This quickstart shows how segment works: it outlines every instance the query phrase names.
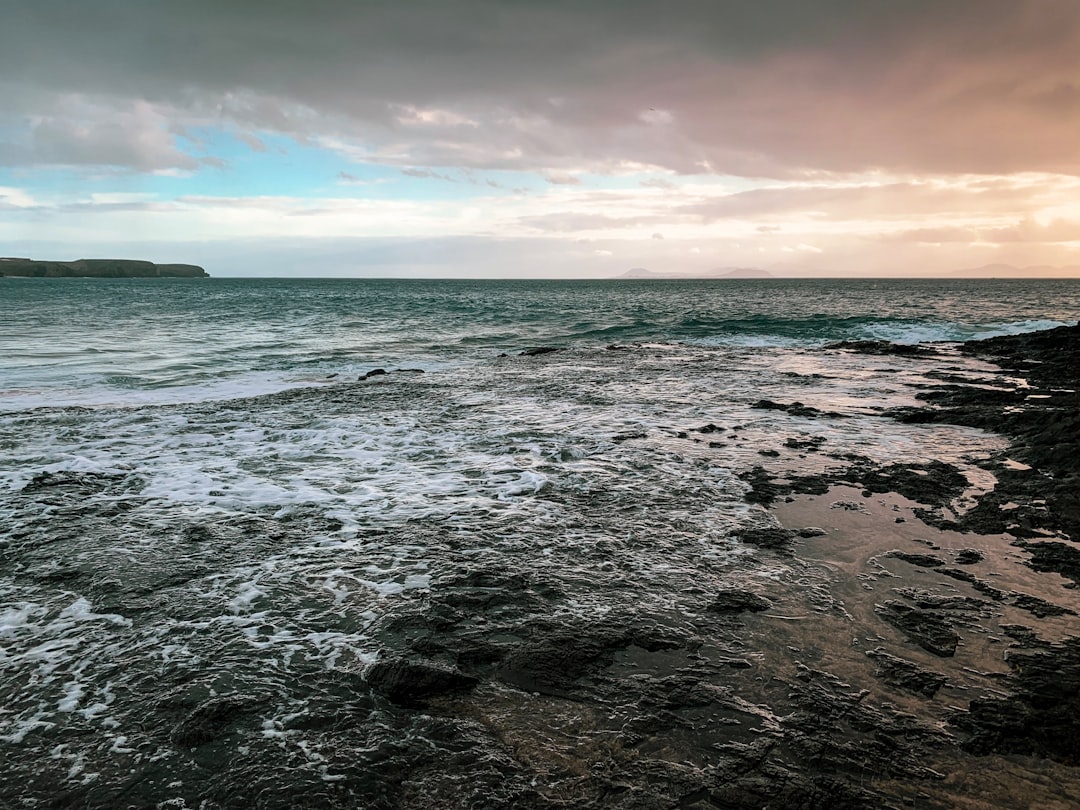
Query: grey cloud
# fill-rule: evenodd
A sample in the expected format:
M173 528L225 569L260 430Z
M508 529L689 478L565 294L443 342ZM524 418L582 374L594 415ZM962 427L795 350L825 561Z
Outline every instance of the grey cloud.
M310 138L326 134L367 148L375 160L394 165L547 170L613 170L629 162L687 174L708 171L781 178L815 170L842 172L878 168L896 171L989 172L1021 170L1080 171L1080 89L1080 6L1071 0L815 0L759 0L755 3L690 0L575 3L570 0L361 2L269 0L250 2L100 0L90 3L38 0L5 9L0 41L0 77L46 99L65 92L144 100L174 116ZM408 107L444 109L470 125L401 115ZM96 160L106 145L66 143L61 151ZM104 156L141 167L163 159L138 153ZM641 120L648 108L664 109L665 117Z
M451 182L458 182L455 178L449 176L431 169L423 168L406 168L401 170L401 173L409 177L425 179L436 179Z
M64 105L32 120L24 130L22 140L0 143L0 165L61 165L118 167L142 171L150 171L171 169L194 170L202 163L219 164L215 158L196 158L178 149L174 142L174 137L158 114L147 105L138 102L120 105L79 104L65 110Z

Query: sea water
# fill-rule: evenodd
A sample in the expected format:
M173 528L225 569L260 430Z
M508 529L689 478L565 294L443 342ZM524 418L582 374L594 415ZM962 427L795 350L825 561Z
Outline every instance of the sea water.
M314 733L296 719L341 706L340 683L386 653L392 619L466 571L526 572L562 593L554 613L600 617L620 610L689 617L699 588L789 577L789 562L760 559L732 536L774 518L745 501L745 473L764 461L809 472L852 453L881 463L940 459L977 473L971 462L1006 446L999 436L948 425L902 425L881 417L885 408L915 403L914 392L946 363L951 374L979 379L989 369L946 348L945 360L866 355L829 347L842 340L959 341L1074 323L1080 307L1080 281L775 280L635 282L630 281L168 280L0 279L0 742L11 771L29 782L2 795L43 797L139 777L153 797L194 796L182 785L207 764L193 762L170 730L198 702L226 694L258 695L254 731L226 744L225 757L262 757L268 769L289 768L331 783L348 774L333 752L351 751L350 767L363 768L372 732ZM803 403L843 418L816 419L753 406L763 400ZM531 357L520 353L536 346L560 350ZM798 449L809 438L825 452Z

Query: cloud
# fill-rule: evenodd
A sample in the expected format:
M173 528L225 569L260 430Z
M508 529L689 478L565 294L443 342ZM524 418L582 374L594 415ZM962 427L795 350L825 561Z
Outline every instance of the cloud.
M408 3L330 0L252 4L194 0L101 0L92 4L38 0L6 9L0 39L0 108L37 114L64 95L113 99L118 106L144 103L178 123L215 122L255 136L262 131L325 139L372 161L394 165L528 170L620 172L628 165L686 174L713 172L779 178L872 170L945 173L1080 172L1080 5L1070 0L907 0L761 0L752 4L677 0L661 5L643 0L587 3L414 0ZM100 161L137 168L190 168L190 160L143 125L143 141L111 122L80 114L43 123L39 145L22 150L24 160Z
M191 171L202 165L223 166L222 160L210 157L197 158L178 149L164 113L148 102L110 103L66 94L47 113L29 118L19 130L16 139L0 144L0 164L19 166L37 165L118 167L144 172L172 170Z

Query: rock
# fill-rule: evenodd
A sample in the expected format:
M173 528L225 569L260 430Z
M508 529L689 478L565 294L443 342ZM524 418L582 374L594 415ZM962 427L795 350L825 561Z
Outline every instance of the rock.
M895 601L891 601L876 607L876 612L886 621L901 631L908 639L929 652L940 657L952 657L959 642L959 636L947 622L938 615L917 609Z
M742 542L763 548L772 549L784 547L793 539L795 533L781 527L763 527L746 529L737 533L736 537Z
M199 705L177 726L172 735L172 741L178 746L185 748L194 748L219 739L233 732L237 720L252 712L257 707L257 702L254 698L236 695L230 695L207 700Z
M478 679L454 669L431 662L417 662L398 658L379 661L369 667L364 676L368 686L375 692L382 695L394 703L406 707L422 706L427 699L445 694L470 690L477 685Z
M708 423L708 424L696 429L696 432L706 434L712 433L723 432L724 428L718 426L712 423Z
M771 504L782 491L780 487L774 483L775 477L764 468L760 466L756 466L748 472L741 475L742 479L750 485L750 490L744 495L744 499L749 503L767 506Z
M383 368L376 368L369 371L357 378L361 381L369 379L374 377L379 376L387 375L389 373Z
M771 410L778 410L786 412L794 416L807 417L813 417L821 415L821 411L815 408L805 405L798 401L786 404L779 403L768 399L761 399L754 403L751 407L756 409Z
M1015 694L1006 698L973 700L968 712L951 717L951 722L973 735L965 747L974 754L983 755L991 752L1043 756L1072 765L1080 758L1080 639L1071 638L1059 645L1040 644L1037 649L1029 651L1010 650L1006 660L1015 675ZM1009 627L1010 635L1022 637L1024 628ZM1038 643L1036 639L1029 638L1027 643Z
M1040 598L1028 594L1016 593L1012 602L1013 605L1029 612L1039 618L1050 616L1071 615L1076 615L1076 611L1049 602Z
M539 347L533 347L519 352L519 356L537 356L557 352L565 350L558 347L544 346Z
M525 691L555 696L566 696L575 680L595 665L609 661L612 651L627 648L633 641L633 635L629 629L612 624L600 624L595 626L580 628L561 628L545 634L536 640L521 645L508 656L496 673L499 680Z
M770 601L748 590L734 589L726 589L718 592L714 599L706 609L712 612L725 613L760 612L769 609L772 605Z
M936 354L936 349L916 344L900 344L877 340L862 340L860 341L845 341L829 344L823 348L834 350L845 350L862 354L904 356L926 356Z
M962 565L969 565L977 563L984 559L984 555L976 549L965 549L958 552L956 556L956 563Z
M810 538L823 536L827 535L827 531L825 529L817 527L804 527L796 531L797 536L801 538Z
M946 676L925 669L914 663L878 650L865 653L876 662L875 676L891 686L931 699L946 681Z
M1031 558L1027 561L1027 565L1037 571L1046 571L1058 573L1080 584L1080 550L1072 546L1059 542L1024 543L1025 550L1031 554Z
M929 554L910 553L897 550L889 551L886 556L902 560L918 567L933 568L944 565L945 561L939 557Z
M826 441L825 437L816 436L814 437L801 438L789 437L784 441L784 446L790 449L805 449L811 451L817 451Z

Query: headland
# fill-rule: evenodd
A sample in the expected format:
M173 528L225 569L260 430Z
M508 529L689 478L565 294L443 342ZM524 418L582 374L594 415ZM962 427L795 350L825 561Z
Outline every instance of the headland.
M187 264L158 264L143 260L113 259L81 259L74 261L43 261L26 258L0 258L0 277L71 278L205 278L210 276L201 266Z

